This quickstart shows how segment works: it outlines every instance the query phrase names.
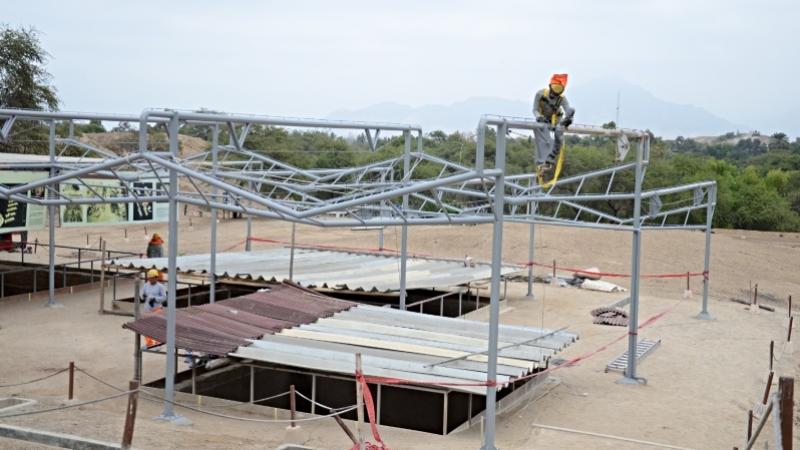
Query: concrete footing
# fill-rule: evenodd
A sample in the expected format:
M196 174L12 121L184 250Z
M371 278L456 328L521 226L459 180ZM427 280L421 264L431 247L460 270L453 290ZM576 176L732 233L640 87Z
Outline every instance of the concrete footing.
M120 444L112 443L65 434L16 426L5 424L0 424L0 437L42 444L44 445L62 448L69 448L85 450L112 450L121 449Z

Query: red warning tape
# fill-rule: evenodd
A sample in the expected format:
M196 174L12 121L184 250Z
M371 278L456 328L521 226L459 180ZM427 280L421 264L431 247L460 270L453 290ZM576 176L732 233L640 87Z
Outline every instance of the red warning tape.
M623 339L635 333L628 332L623 334L611 341L593 350L566 361L561 364L549 367L542 371L510 379L507 383L512 383L537 377L562 368L573 366L602 352ZM401 385L424 385L447 386L485 386L487 387L500 385L495 381L477 382L455 383L424 382L392 378L368 376L361 376L366 382ZM652 325L674 309L678 303L648 318L637 327L637 331Z
M362 395L367 411L373 437L377 443L377 444L366 442L365 447L366 450L389 450L389 447L383 442L378 429L377 424L374 402L366 380L361 372L357 372L356 375L357 380L362 386ZM358 443L352 447L352 450L358 450Z
M559 266L555 266L555 269L564 271L613 278L613 277L622 278L631 278L630 274L606 272L594 271L576 268ZM639 278L676 278L697 277L701 276L708 280L708 271L704 271L702 272L690 272L676 273L654 274L641 274ZM516 264L525 267L535 266L553 269L555 265L551 264L544 264L531 261Z

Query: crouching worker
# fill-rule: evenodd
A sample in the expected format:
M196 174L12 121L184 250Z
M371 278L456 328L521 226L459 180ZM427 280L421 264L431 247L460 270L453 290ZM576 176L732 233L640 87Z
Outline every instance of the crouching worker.
M146 312L156 312L161 309L166 301L166 289L159 281L161 273L155 269L150 269L147 273L147 281L144 285L141 292L141 296L145 303L144 310Z
M148 243L146 254L148 258L159 258L163 257L163 245L164 241L158 233L154 233L151 239Z
M575 111L569 104L564 94L568 76L567 74L554 74L551 78L549 86L536 92L533 107L533 113L536 121L548 125L547 127L538 128L534 130L537 154L536 159L537 166L551 167L555 162L562 150L564 130L572 124Z

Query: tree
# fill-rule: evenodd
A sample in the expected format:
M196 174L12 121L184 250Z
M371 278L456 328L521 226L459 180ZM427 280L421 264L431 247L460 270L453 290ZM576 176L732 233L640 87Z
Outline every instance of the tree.
M773 142L772 148L789 148L789 141L788 137L785 133L781 132L777 132L771 135Z
M612 121L602 124L602 128L605 129L613 130L617 128L615 121Z
M39 40L39 32L32 28L24 28L14 29L4 25L0 25L0 107L7 108L20 108L42 110L57 110L59 103L55 87L50 84L52 78L44 66L50 56L42 47Z

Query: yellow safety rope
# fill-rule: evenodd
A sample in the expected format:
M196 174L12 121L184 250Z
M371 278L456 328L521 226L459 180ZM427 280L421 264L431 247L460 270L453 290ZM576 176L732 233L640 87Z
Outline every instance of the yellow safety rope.
M537 166L537 181L540 187L547 189L554 185L558 181L563 165L566 147L565 140L562 144L561 148L552 179L546 182L543 180L543 171L541 166ZM554 127L557 124L558 118L557 114L554 113L551 118L551 122Z

